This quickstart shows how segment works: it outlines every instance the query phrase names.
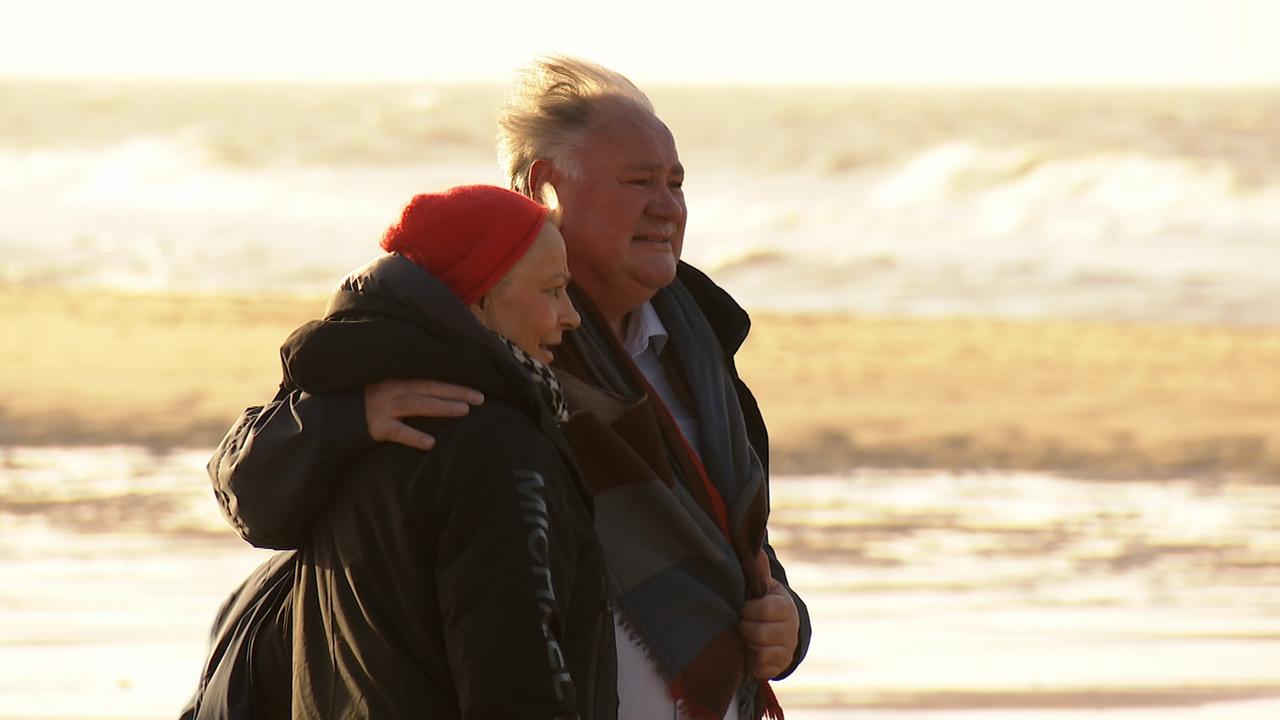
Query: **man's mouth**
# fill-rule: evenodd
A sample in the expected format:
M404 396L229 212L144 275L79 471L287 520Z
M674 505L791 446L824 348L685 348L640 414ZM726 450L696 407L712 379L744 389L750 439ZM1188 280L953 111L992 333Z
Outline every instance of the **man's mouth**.
M655 227L653 232L637 234L633 236L633 241L666 245L671 245L672 239L678 231L678 225L671 223L661 223L662 227Z

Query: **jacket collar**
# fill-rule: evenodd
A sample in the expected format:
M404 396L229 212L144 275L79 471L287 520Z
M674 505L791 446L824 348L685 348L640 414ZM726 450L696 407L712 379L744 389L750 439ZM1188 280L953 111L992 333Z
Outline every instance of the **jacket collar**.
M386 310L388 301L398 306L405 315L429 320L432 328L439 332L497 348L498 343L454 293L438 279L416 264L398 253L389 253L373 260L349 274L330 297L325 313L326 317L332 317L359 307L377 305Z
M681 260L677 269L677 277L686 287L709 322L726 353L731 357L738 351L748 335L751 324L749 315L729 294L698 269Z

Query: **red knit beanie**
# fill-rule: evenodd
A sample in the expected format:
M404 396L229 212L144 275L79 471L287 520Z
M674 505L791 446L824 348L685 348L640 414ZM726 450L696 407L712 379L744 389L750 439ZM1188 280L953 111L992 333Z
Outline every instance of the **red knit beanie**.
M445 283L465 304L472 305L498 282L524 254L539 233L547 216L547 209L522 195L496 186L472 185L452 188L443 192L417 195L406 206L398 223L388 229L380 243L384 251L401 253Z

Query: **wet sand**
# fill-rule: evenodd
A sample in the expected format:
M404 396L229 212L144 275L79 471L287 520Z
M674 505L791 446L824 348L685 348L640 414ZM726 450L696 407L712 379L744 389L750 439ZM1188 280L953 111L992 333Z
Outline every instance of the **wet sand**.
M773 465L778 472L837 471L852 467L908 467L1054 470L1089 476L1280 475L1280 328L1147 325L981 319L910 319L846 316L761 314L737 363L759 399L773 437ZM321 313L322 297L141 295L0 288L0 368L0 444L99 444L119 442L188 447L212 446L245 405L270 400L279 381L278 345L295 326Z
M1275 720L1280 714L1280 500L1270 483L1210 482L1195 479L1096 483L1043 474L864 471L845 475L777 476L772 485L771 539L810 610L815 631L807 658L797 673L774 687L794 720L1088 720ZM206 449L159 453L132 446L0 449L0 521L7 543L0 543L0 628L0 720L171 719L191 692L207 649L209 624L223 598L267 553L242 544L222 519L205 477Z

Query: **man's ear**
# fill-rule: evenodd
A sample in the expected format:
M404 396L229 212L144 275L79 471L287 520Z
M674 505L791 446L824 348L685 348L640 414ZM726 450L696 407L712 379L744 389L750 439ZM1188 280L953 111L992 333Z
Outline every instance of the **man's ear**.
M537 159L531 165L528 172L528 186L535 195L535 200L540 199L536 197L538 189L545 183L549 183L553 185L559 179L554 166L550 161L543 159Z

